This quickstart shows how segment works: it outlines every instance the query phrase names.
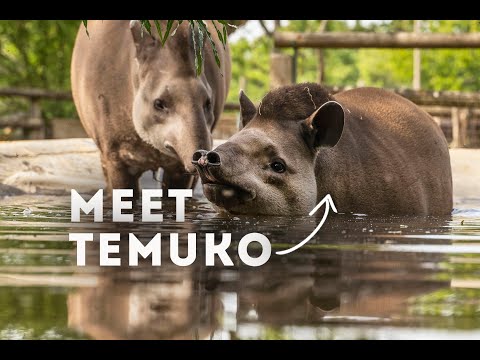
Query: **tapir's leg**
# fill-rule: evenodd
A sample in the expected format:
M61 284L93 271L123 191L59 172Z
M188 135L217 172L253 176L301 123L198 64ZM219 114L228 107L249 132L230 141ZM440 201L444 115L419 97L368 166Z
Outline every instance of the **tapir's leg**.
M186 189L193 188L194 184L195 177L193 175L187 174L180 172L169 171L169 172L165 171L163 175L162 183L162 187L165 194L166 194L167 189Z
M111 193L110 183L109 179L109 175L107 169L107 164L108 162L102 154L101 159L101 163L102 169L104 176L106 187L106 189L105 189L107 193L104 195L107 195Z
M112 189L133 189L134 193L134 198L138 199L140 195L139 179L141 175L141 172L132 172L131 168L130 168L122 162L108 159L102 162L102 165L106 179L107 184L106 195L110 198L112 194Z

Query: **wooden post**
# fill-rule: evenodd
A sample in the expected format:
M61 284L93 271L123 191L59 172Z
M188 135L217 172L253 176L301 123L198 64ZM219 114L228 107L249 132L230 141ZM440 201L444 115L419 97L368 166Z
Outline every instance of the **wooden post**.
M278 87L292 84L292 58L290 55L279 53L272 53L270 57L271 60L270 65L270 88L273 89Z
M418 48L414 48L413 51L413 89L416 90L420 90L421 88L421 50ZM419 20L414 20L414 30L415 34L419 34L421 30L421 21Z
M468 128L469 108L460 109L457 107L452 107L452 142L451 146L454 147L459 148L467 146L470 142L467 136Z
M323 84L325 81L325 70L324 55L324 51L323 49L319 49L317 50L318 54L318 83ZM319 27L318 32L322 33L325 31L327 26L328 20L322 20Z
M465 145L469 147L479 147L478 141L480 137L476 129L477 125L477 123L475 117L475 112L473 108L467 108L467 115L466 136L466 143Z
M459 140L460 134L460 126L459 115L459 111L458 107L452 107L451 110L452 131L452 140L451 147L454 148L460 147L460 138Z
M274 47L270 57L270 88L273 89L282 86L292 84L293 72L294 71L292 61L292 57L289 55L281 53L278 48ZM277 30L280 26L280 21L275 19L275 27L274 34L277 33Z
M273 35L277 32L281 25L281 24L280 20L274 20L274 26ZM280 51L278 47L274 46L272 51L275 53L280 53Z
M292 60L292 82L294 85L297 81L298 57L298 48L294 48L294 52Z
M469 145L469 140L467 135L468 127L469 109L467 108L462 108L459 112L459 135L460 147L465 147Z
M36 97L31 98L31 117L30 121L37 123L38 121L38 127L29 130L27 135L29 139L45 139L45 125L41 115L40 99Z
M325 81L325 68L324 53L323 49L318 49L318 83L323 84Z

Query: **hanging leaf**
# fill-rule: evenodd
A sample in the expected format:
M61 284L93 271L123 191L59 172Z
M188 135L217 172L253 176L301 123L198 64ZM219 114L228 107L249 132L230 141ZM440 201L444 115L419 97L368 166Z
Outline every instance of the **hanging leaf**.
M163 33L161 23L159 20L153 20L155 26L159 35L161 45L163 46L167 41L169 36L174 36L179 27L184 21L188 21L192 31L192 35L195 58L195 70L198 77L201 73L204 59L203 58L204 38L207 37L211 45L217 67L220 67L220 60L217 49L211 34L203 20L168 20L166 26L165 33ZM216 20L217 24L216 25L215 20L211 20L213 24L219 39L225 49L227 43L228 35L226 30L227 26L237 28L237 26L230 24L225 20ZM141 25L142 37L144 28L152 37L151 27L152 26L149 20L139 20ZM87 28L88 20L81 20L84 26L88 37L89 33ZM196 23L198 27L198 44L195 33L195 27ZM172 30L175 21L177 21L177 25L173 31ZM218 24L222 25L223 27L222 31L220 31Z
M214 40L213 39L210 32L203 21L202 20L198 20L199 28L204 32L208 39L212 47L216 63L217 63L218 67L220 67L220 61Z
M140 20L141 22L142 27L146 29L149 34L152 35L151 32L151 25L149 21L150 20Z
M167 28L164 36L162 40L161 38L162 44L163 45L164 45L171 31L174 21L175 20L168 20L167 24Z
M173 32L172 32L171 36L174 36L176 33L179 27L183 22L183 20L177 20L177 25Z
M197 64L196 71L198 77L201 74L203 66L203 57L204 37L204 32L199 28L198 34L199 38L199 43L197 47ZM201 20L197 20L197 23L201 22Z
M224 20L216 20L220 23L225 26L229 26L236 29L239 28L235 25L231 24Z
M89 37L89 32L87 27L88 21L89 20L82 20L84 26L86 31L87 36Z
M222 33L220 31L215 23L215 20L211 20L213 24L219 38L221 42L224 46L225 49L225 44Z
M161 42L162 40L162 30L160 22L158 20L154 20L154 23L156 27L158 33L160 37ZM163 41L162 44L163 46Z
M225 41L225 45L228 37L227 31L227 28L224 24L223 27L223 33Z
M199 56L198 56L196 40L195 35L195 24L194 20L188 20L191 28L192 39L193 43L195 59L195 68L197 76L200 75L201 71L201 67L199 65Z

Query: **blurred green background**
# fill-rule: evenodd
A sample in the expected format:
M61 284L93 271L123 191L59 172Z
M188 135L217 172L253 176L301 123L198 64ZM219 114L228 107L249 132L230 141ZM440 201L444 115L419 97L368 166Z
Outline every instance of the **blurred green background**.
M70 90L70 59L76 33L81 24L80 20L51 21L46 20L0 20L0 87L34 87L52 90ZM392 88L411 87L413 66L412 50L384 49L324 49L325 69L324 81L326 85L347 86L374 86ZM476 91L480 90L480 49L443 49L441 50L422 50L422 88L428 90L449 90ZM256 101L261 99L269 87L269 59L273 41L269 36L263 35L252 40L236 36L236 41L231 43L233 73L229 101L236 102L240 86L245 87L249 96ZM361 21L329 20L325 31L371 31L380 32L413 31L413 20ZM422 25L422 32L443 32L448 33L477 32L479 25L478 20L423 20ZM318 81L318 51L314 49L299 49L297 81ZM76 117L75 109L72 103L63 101L46 101L42 102L43 117L47 119ZM318 30L322 20L291 20L282 22L281 30L306 32ZM25 111L28 106L27 102L18 98L9 98L1 97L0 102L0 115L17 111ZM285 49L284 52L292 54L293 49Z

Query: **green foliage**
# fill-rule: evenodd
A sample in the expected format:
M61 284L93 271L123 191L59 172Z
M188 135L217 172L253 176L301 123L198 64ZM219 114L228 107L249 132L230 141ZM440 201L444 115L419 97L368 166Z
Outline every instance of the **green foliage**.
M477 75L480 69L480 64L478 60L480 55L480 49L427 49L421 51L422 64L421 73L422 88L429 90L443 90L480 91L480 79ZM361 72L360 78L365 84L383 87L411 87L413 60L413 50L365 49L361 49L358 66ZM478 28L478 21L464 20L432 20L423 22L422 32L442 33L461 33L476 32ZM410 20L396 21L372 27L375 31L412 31L414 22Z
M247 92L252 99L260 100L264 96L269 84L270 51L273 44L271 39L267 37L261 37L251 44L246 40L241 38L236 44L231 44L232 59L236 59L232 63L232 75L231 88L229 94L229 101L238 102L238 94L241 87Z
M220 61L215 43L208 28L203 20L187 20L190 25L194 47L195 57L195 66L197 75L201 74L203 63L203 56L202 52L204 44L204 38L206 37L210 43L217 64L220 68ZM170 35L174 35L178 27L184 20L167 20L165 32L163 32L161 22L157 20L153 20L155 26L162 46L164 45ZM227 26L236 27L228 23L224 20L211 20L214 25L217 34L223 46L226 47L227 37ZM150 20L139 20L142 26L151 36L151 25ZM87 24L87 20L82 20L88 35ZM198 29L198 42L197 42L195 29L196 25ZM175 23L176 21L176 27L174 31L171 31ZM223 27L222 31L218 30Z
M479 302L480 289L454 288L447 288L429 293L425 295L410 299L409 304L409 313L414 316L435 317L448 317L451 326L464 329L478 329L479 325L480 301Z
M29 287L24 288L20 287L2 287L0 290L0 339L84 339L88 337L69 328L68 323L68 311L67 304L68 290L63 288Z
M0 25L0 87L34 87L53 90L68 91L70 87L70 62L75 36L79 27L79 20L56 21L34 20L23 21L13 20L1 20ZM63 117L76 117L75 106L71 102L48 101L42 101L43 114L46 118ZM17 98L12 99L0 98L0 114L28 110L28 104L24 101Z
M398 49L394 51L387 49L359 49L357 61L359 72L357 82L360 85L393 88L398 87L411 87L413 72L413 50Z
M232 67L232 81L228 101L237 101L238 93L241 85L251 99L258 102L269 89L270 54L273 47L273 42L270 38L263 36L251 42L244 39L230 45L233 60ZM325 83L330 85L355 86L359 77L359 71L356 65L357 59L357 52L349 49L328 49L324 51L326 70ZM317 82L318 74L318 51L314 49L298 49L297 82L310 81ZM293 20L280 30L304 32L313 32L318 30L321 20ZM327 31L345 31L349 29L345 21L328 21L327 26ZM282 52L293 55L293 49L281 49Z
M413 75L413 49L324 49L325 72L324 83L328 85L353 87L362 86L372 86L390 88L411 88ZM431 50L421 50L422 66L422 89L431 90L480 91L480 49L433 49ZM239 78L243 78L243 85L252 100L259 101L269 89L269 55L274 43L265 36L250 42L242 40L230 45L233 59L232 71L233 75L229 101L237 101L240 84ZM356 21L352 24L345 21L329 20L325 31L353 31L380 32L413 31L413 20L393 20L369 23ZM480 31L480 24L475 20L423 20L422 25L422 32L461 33ZM318 49L298 49L297 82L308 81L318 82ZM316 32L320 26L320 20L292 20L279 31ZM293 55L293 49L281 49L282 52Z
M8 20L0 22L0 87L36 87L54 90L70 90L70 60L76 33L80 25L88 29L88 22L75 20L60 21L30 20L26 21ZM411 87L412 77L412 50L382 49L325 49L324 53L325 73L325 84L340 86L373 86L393 88L402 87ZM422 64L422 88L434 90L480 91L480 49L452 49L436 50L421 50ZM270 54L274 45L272 39L265 35L253 41L242 39L230 45L232 57L232 75L231 89L228 100L236 103L240 87L244 88L252 100L260 101L269 88ZM388 32L413 30L413 20L398 20L369 23L357 21L349 24L345 21L329 20L325 31L365 31ZM462 20L424 20L422 32L439 32L450 33L475 32L480 30L478 21ZM318 81L318 51L313 49L298 49L297 81ZM43 115L47 119L55 117L76 117L73 104L69 102L45 101L42 103ZM147 31L152 29L159 33L163 44L174 33L180 21L176 20L150 23L141 19ZM311 32L318 31L321 20L293 20L279 30ZM28 105L23 100L0 98L0 114L26 110ZM224 20L214 20L214 28L222 43L226 42L228 23ZM202 20L188 20L189 24L196 27L199 39L201 32L207 41L211 41L211 35ZM282 49L284 53L293 54L293 49ZM196 64L197 72L201 67L201 58ZM202 52L196 48L197 55L201 56Z

